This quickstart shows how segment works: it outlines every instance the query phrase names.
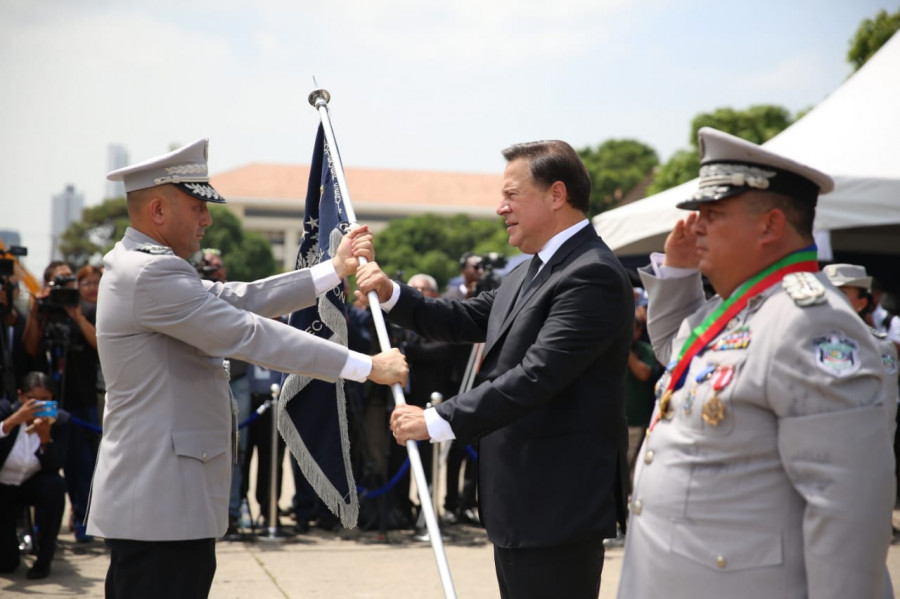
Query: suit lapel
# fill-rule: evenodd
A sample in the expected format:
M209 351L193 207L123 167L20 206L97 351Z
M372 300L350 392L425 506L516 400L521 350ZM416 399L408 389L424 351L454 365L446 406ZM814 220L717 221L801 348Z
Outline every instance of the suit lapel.
M502 337L512 324L517 314L540 293L544 287L544 283L552 277L557 270L566 264L573 251L596 236L592 226L588 224L562 245L538 273L533 282L525 292L523 296L517 300L518 292L526 275L527 267L514 270L515 278L509 277L499 291L495 307L500 309L493 310L490 318L485 347L485 357L489 353L497 341ZM492 331L496 322L500 323L496 331Z

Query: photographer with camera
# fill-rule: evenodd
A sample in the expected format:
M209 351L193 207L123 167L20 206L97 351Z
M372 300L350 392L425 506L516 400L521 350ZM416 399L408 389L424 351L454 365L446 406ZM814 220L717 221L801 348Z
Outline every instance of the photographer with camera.
M31 368L31 359L25 351L23 337L26 324L26 318L17 307L20 291L19 281L13 270L14 260L7 258L0 258L0 320L3 324L0 328L0 376L2 376L2 387L0 387L0 399L5 398L11 401L16 397L16 390L21 379Z
M60 424L57 418L60 414L51 390L52 384L48 376L41 372L29 372L22 380L16 401L0 398L0 507L0 572L13 572L20 563L18 540L15 530L17 519L25 506L34 506L34 521L37 532L37 559L26 575L28 579L42 579L49 576L64 508L65 485L58 473L60 466L60 449L54 442Z
M47 373L57 386L59 405L80 421L89 426L98 427L100 422L97 406L97 375L99 363L96 329L96 306L82 302L76 279L68 263L54 260L45 269L43 278L45 286L33 299L30 314L25 327L24 338L26 352L32 357L36 369ZM85 531L85 517L99 441L98 435L84 426L71 423L67 446L60 449L66 485L72 508L72 520L76 541L89 542L93 540Z

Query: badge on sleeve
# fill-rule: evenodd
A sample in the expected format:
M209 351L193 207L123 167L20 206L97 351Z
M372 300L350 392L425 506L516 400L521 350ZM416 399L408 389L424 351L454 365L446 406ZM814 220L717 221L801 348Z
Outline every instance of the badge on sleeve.
M840 331L834 331L823 336L814 338L812 343L815 354L816 364L821 370L830 375L840 378L852 375L860 369L861 365L859 355L859 344L854 340L847 337Z
M887 374L892 374L896 373L898 368L897 364L897 360L894 355L888 352L886 352L881 355L883 365Z

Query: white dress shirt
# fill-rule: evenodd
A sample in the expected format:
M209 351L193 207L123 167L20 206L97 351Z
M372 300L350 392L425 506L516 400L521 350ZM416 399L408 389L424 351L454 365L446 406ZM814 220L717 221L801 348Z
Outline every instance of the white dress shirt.
M19 486L39 471L41 466L36 454L40 447L40 439L37 433L25 433L25 424L21 424L19 433L9 454L0 471L0 484ZM12 433L4 433L0 425L0 439Z

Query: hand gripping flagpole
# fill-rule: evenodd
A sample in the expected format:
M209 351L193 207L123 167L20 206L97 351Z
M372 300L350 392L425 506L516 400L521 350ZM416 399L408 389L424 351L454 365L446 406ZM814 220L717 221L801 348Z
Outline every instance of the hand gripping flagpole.
M443 588L445 597L455 599L456 596L433 505L428 492L429 487L424 471L416 441L410 440L405 443L414 474L420 500ZM327 144L331 151L331 157L335 167L335 174L349 222L353 225L357 222L346 181L327 106L330 99L330 93L324 89L316 89L309 94L308 101L319 112ZM379 299L375 291L371 291L367 294L380 346L383 352L390 350L391 346ZM395 404L406 404L402 387L396 383L391 386ZM365 258L360 258L360 264L366 264Z

